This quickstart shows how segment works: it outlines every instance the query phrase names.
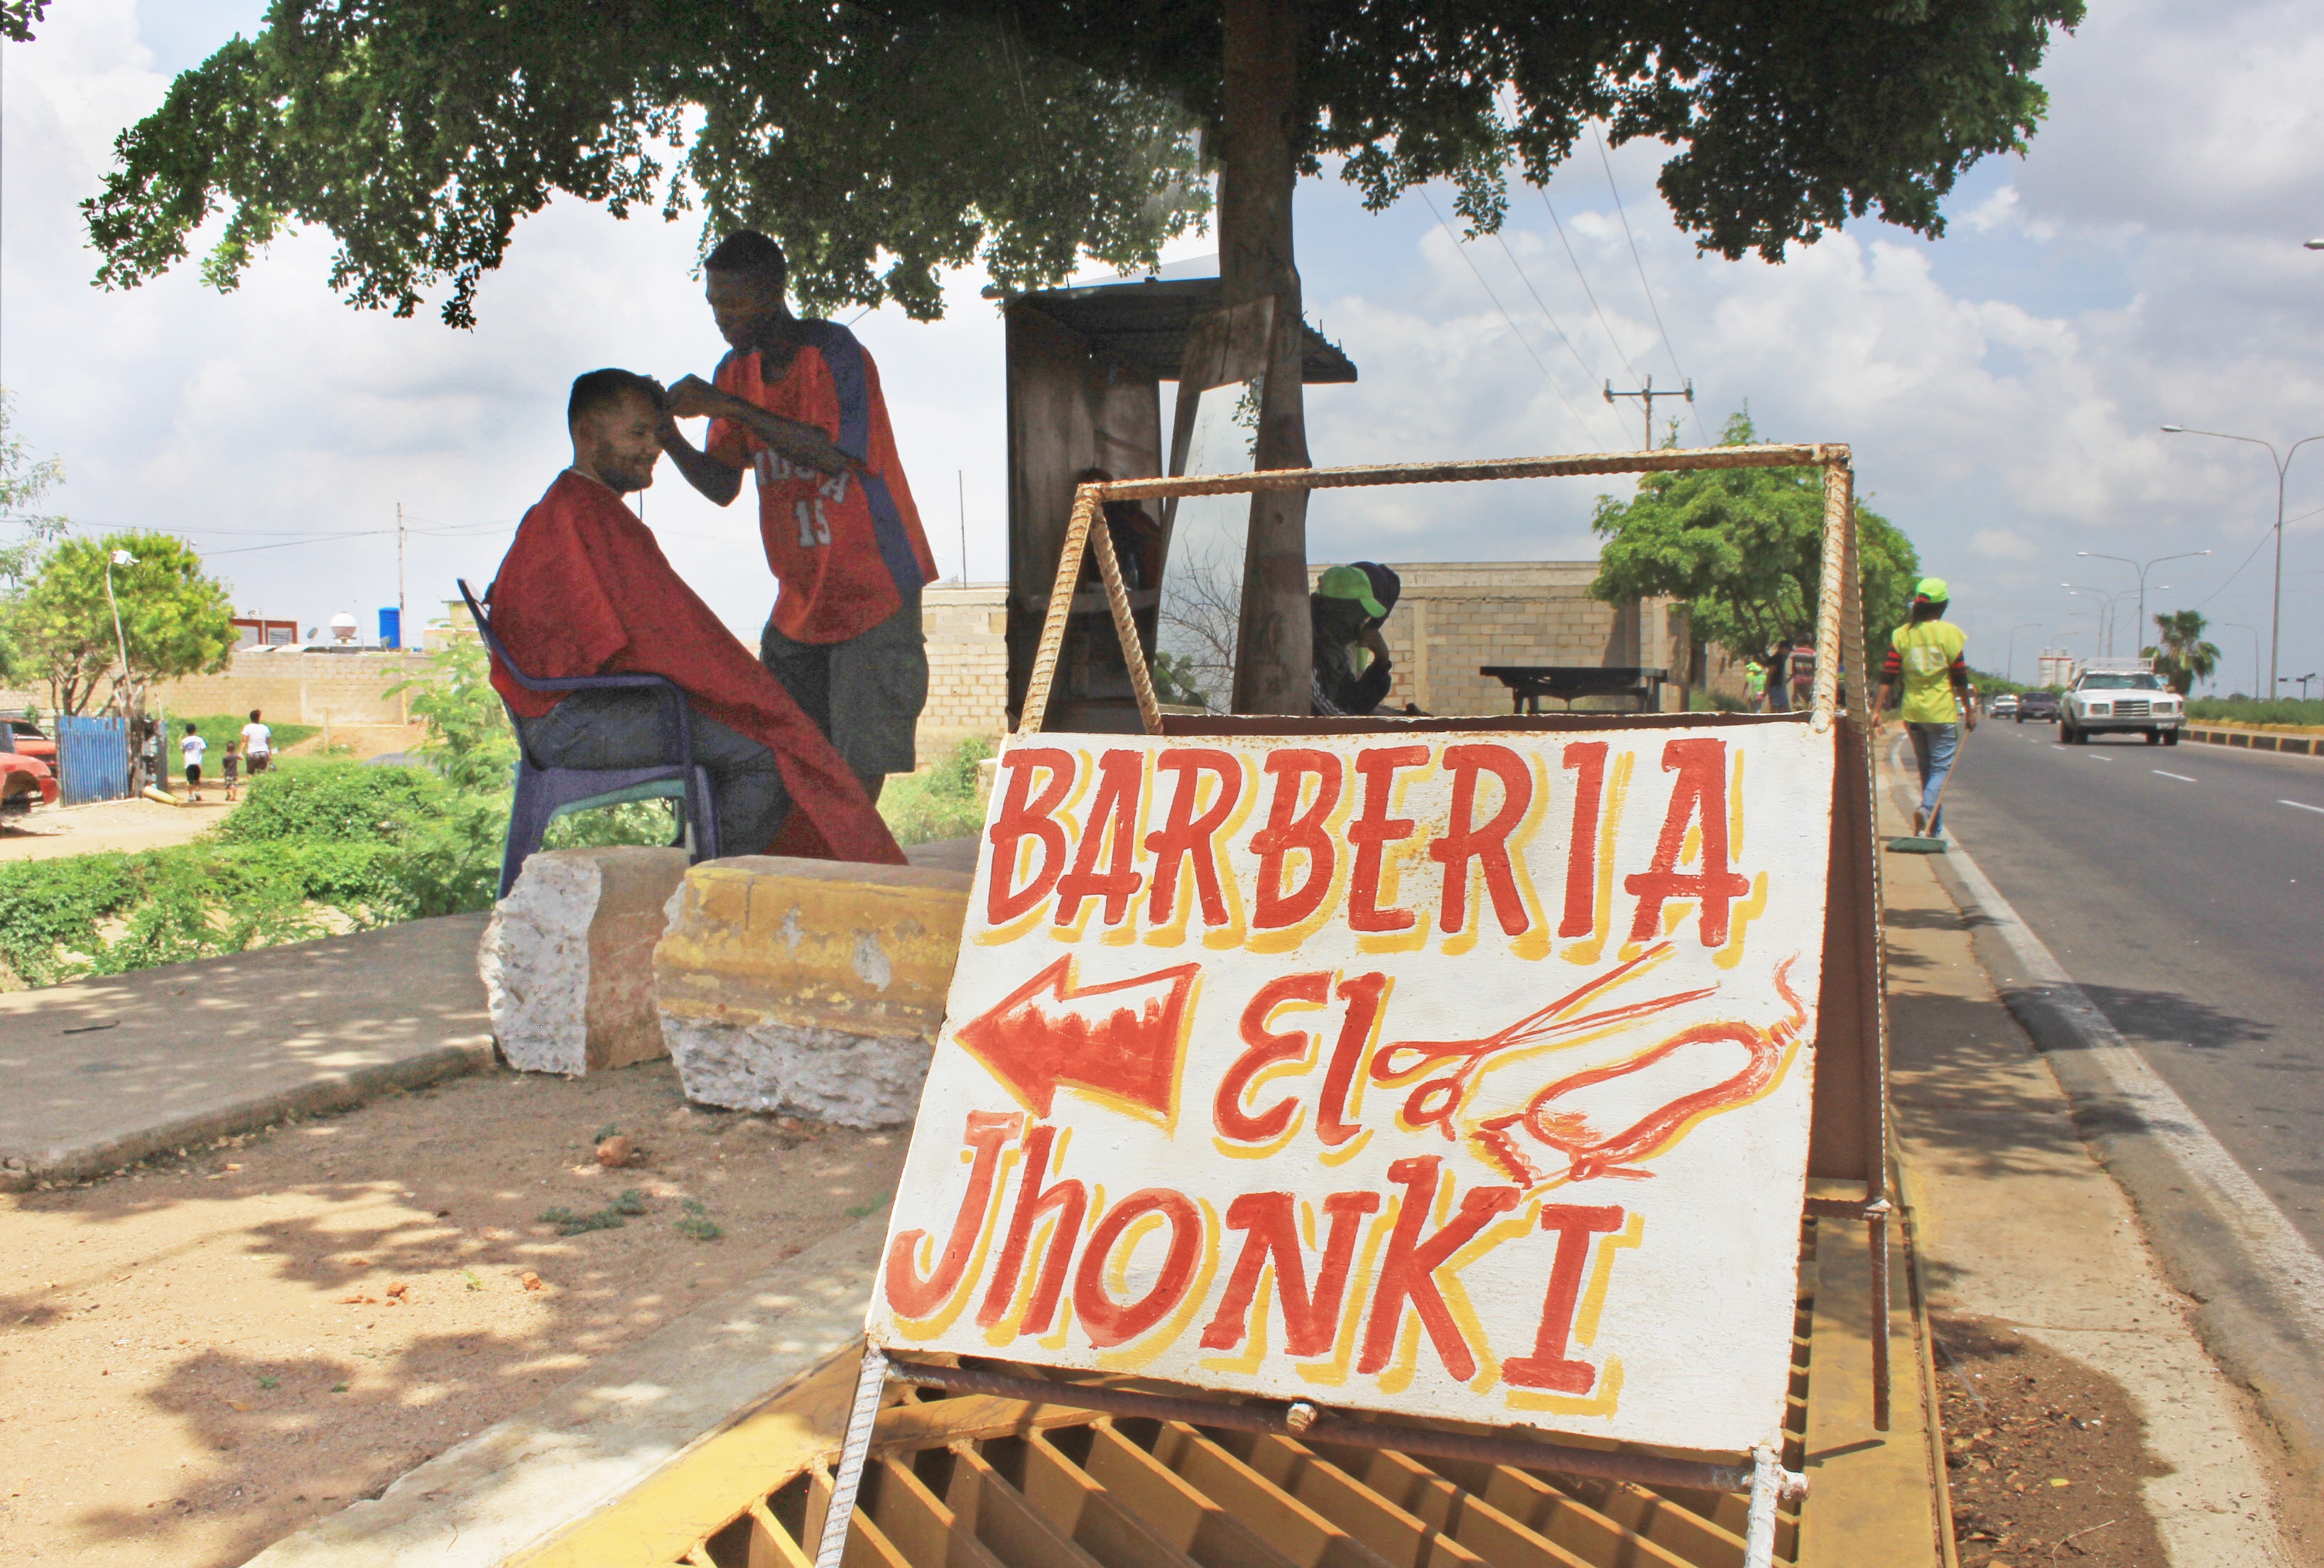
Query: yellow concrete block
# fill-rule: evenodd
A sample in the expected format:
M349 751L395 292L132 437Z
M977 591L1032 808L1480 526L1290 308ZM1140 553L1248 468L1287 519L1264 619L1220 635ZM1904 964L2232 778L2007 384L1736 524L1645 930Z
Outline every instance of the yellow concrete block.
M679 893L678 909L655 955L658 996L665 1019L839 1030L856 1036L933 1039L941 1024L973 878L964 873L908 866L881 866L752 855L708 862L690 869Z

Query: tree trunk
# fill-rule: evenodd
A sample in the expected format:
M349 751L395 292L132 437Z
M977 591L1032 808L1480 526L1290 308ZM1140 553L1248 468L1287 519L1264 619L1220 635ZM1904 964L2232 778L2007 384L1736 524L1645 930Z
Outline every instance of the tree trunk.
M1220 215L1222 303L1230 306L1272 295L1276 301L1253 466L1261 471L1309 466L1304 419L1303 320L1300 283L1294 254L1293 198L1296 177L1292 142L1304 21L1296 0L1225 0ZM1254 493L1250 509L1232 709L1239 713L1305 715L1310 711L1313 659L1308 601L1305 491Z

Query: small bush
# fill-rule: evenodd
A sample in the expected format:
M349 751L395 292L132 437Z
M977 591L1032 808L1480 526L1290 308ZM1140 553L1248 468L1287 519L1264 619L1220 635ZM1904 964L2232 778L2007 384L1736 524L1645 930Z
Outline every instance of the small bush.
M889 778L878 806L899 844L908 844L976 835L982 827L984 814L975 797L979 763L995 754L991 742L977 737L963 742L927 772Z
M2269 724L2324 725L2324 698L2313 699L2281 698L2271 700L2235 696L2191 699L2188 705L2187 713L2190 719Z
M243 804L216 827L217 837L226 843L279 842L287 840L361 842L401 839L439 805L446 791L440 780L425 769L401 766L375 766L343 761L316 761L272 770L250 780Z

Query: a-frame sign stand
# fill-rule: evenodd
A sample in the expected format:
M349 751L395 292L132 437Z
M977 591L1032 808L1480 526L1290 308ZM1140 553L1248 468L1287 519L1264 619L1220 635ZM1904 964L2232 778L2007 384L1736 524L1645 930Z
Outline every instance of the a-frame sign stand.
M1860 1187L1861 1196L1798 1196L1802 1215L1861 1221L1870 1231L1876 1427L1888 1425L1887 1150L1886 1038L1877 872L1873 831L1872 716L1849 449L1843 446L1749 446L1539 458L1278 471L1230 475L1138 479L1081 485L1076 493L1017 735L1039 736L1065 635L1067 612L1087 553L1093 552L1147 735L1210 739L1222 745L1235 737L1273 737L1416 736L1451 729L1514 733L1637 727L1655 721L1554 718L1423 722L1360 719L1179 718L1161 713L1108 529L1093 526L1105 502L1297 488L1308 489L1750 467L1816 467L1823 475L1825 504L1813 702L1805 716L1746 723L1803 725L1816 747L1829 747L1831 795L1821 895L1826 899L1812 1042L1813 1084L1808 1115L1806 1172L1809 1178ZM1257 1397L1233 1390L1173 1395L1152 1392L1153 1373L1143 1374L1139 1388L1040 1375L985 1356L916 1352L875 1332L868 1342L818 1551L817 1568L839 1568L882 1392L888 1380L1135 1416L1658 1485L1749 1493L1745 1562L1753 1567L1772 1563L1778 1505L1805 1492L1805 1477L1783 1469L1779 1430L1724 1452L1743 1462L1674 1457L1629 1447L1569 1443L1505 1424L1481 1430L1405 1423L1379 1409L1333 1408L1327 1400ZM1632 1069L1627 1065L1562 1080L1544 1095ZM1619 1176L1651 1174L1609 1166L1602 1157L1595 1172ZM1713 1025L1710 1036L1739 1038L1737 1025ZM1474 808L1473 770L1469 795L1455 811L1465 816ZM1666 861L1675 855L1675 829L1665 829ZM1605 1019L1642 1010L1635 1006L1590 1016ZM1630 1065L1654 1060L1666 1047L1629 1058ZM1565 1232L1559 1233L1559 1269L1565 1271ZM1767 1093L1765 1073L1749 1086L1755 1095ZM1184 787L1191 801L1198 789L1190 769ZM1053 777L1052 802L1064 796L1064 780ZM1671 715L1664 725L1680 730L1691 722ZM988 1139L997 1166L1000 1134ZM1172 1252L1178 1250L1178 1226L1172 1222ZM890 1240L908 1247L918 1231ZM1706 728L1738 722L1698 719ZM1587 1177L1578 1162L1566 1179Z

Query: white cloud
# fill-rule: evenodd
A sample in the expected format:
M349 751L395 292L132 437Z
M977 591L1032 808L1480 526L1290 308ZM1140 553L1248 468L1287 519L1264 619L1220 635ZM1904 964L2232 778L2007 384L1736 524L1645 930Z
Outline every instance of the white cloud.
M2056 585L2080 548L2144 558L2209 544L2218 552L2164 608L2212 595L2273 521L2273 472L2257 448L2158 432L2169 420L2286 440L2324 429L2324 256L2302 251L2324 180L2324 21L2293 0L2248 0L2200 8L2116 0L2056 48L2043 72L2054 101L2027 157L1979 167L1958 191L1950 235L1934 244L1867 222L1772 265L1699 257L1651 192L1660 152L1637 143L1612 153L1653 302L1589 143L1552 189L1580 274L1534 194L1516 189L1504 237L1457 248L1416 198L1371 217L1334 181L1303 187L1299 211L1309 311L1361 366L1359 384L1311 392L1311 444L1317 462L1507 455L1635 445L1637 405L1607 406L1602 383L1695 382L1696 405L1661 405L1698 441L1745 402L1766 437L1849 442L1861 488L1956 586L1956 615L1989 641L2014 625L2062 626L2072 609ZM126 295L94 292L74 204L100 180L114 134L161 95L129 0L83 0L55 9L39 43L5 49L0 374L19 393L27 438L68 460L64 506L89 525L148 524L193 530L246 604L315 622L393 601L395 503L428 526L475 529L413 538L409 567L415 605L491 573L503 534L564 459L558 410L570 375L611 362L666 374L706 367L720 347L689 278L694 231L559 204L526 224L482 296L476 333L348 311L327 291L327 240L287 240L223 298L183 271ZM881 363L904 456L940 562L954 570L964 488L975 576L997 576L1005 555L1001 347L996 315L963 277L938 327L876 315L857 327ZM1330 493L1312 508L1316 558L1500 558L1585 555L1597 481ZM679 567L738 627L755 623L770 595L748 501L720 512L665 473L647 508ZM2314 612L2321 515L2290 529L2285 658L2305 669L2324 657L2324 618ZM2220 622L2265 622L2264 558L2204 606ZM2324 503L2324 442L2292 472L2292 513ZM1213 414L1206 467L1232 466L1237 433ZM345 533L332 547L271 549L270 531ZM1194 533L1234 530L1234 506L1185 512ZM173 34L172 67L205 49Z

